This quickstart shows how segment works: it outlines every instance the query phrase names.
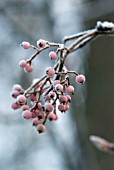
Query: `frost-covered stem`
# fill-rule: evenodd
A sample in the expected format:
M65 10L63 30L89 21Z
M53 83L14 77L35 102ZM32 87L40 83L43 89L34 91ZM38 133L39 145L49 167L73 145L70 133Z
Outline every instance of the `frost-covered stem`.
M59 75L64 74L62 75L73 74L78 75L78 72L74 71L68 71L64 72L55 72L55 74Z
M68 36L65 36L63 39L63 43L66 43L67 41L75 39L80 37L88 33L89 32L90 32L94 29L90 30L89 30L78 33Z
M67 47L64 46L64 44L56 43L49 42L45 43L48 44L43 48L39 49L32 45L30 46L34 49L38 51L32 56L31 57L31 58L26 61L31 64L32 60L43 51L51 47L58 47L58 51L61 51L61 46L63 51L63 49L67 50Z
M74 50L76 46L82 42L84 40L92 36L94 36L98 33L96 29L93 29L91 32L86 35L85 34L74 42L72 43L68 49L68 50L64 56L63 59L63 63L65 61L68 55L69 54Z

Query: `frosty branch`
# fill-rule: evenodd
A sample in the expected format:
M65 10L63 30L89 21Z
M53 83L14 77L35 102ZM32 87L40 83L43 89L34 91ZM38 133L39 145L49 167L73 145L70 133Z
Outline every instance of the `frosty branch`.
M46 68L44 75L40 78L39 77L35 78L28 89L24 90L19 84L15 84L11 93L12 97L16 100L12 103L12 107L14 110L21 109L22 111L22 116L26 119L32 119L32 123L36 128L39 133L43 133L46 129L45 127L48 120L52 121L56 121L58 118L58 111L62 112L66 112L70 107L70 103L75 90L70 80L70 76L71 74L75 76L76 83L80 84L84 84L86 79L84 75L81 74L76 71L68 70L65 65L66 58L73 52L83 47L97 37L105 35L113 35L114 33L114 24L110 22L97 22L96 28L86 31L73 35L69 36L65 36L63 40L63 43L54 43L44 40L41 39L37 41L37 46L33 46L28 42L24 41L21 45L24 49L33 49L35 50L35 54L31 57L26 60L22 60L19 62L19 66L23 68L25 72L29 73L33 71L34 69L33 64L33 60L41 53L45 50L47 49L56 48L56 51L50 51L48 55L50 59L55 61L54 67L50 67ZM72 39L72 42L68 47L67 42L71 42Z

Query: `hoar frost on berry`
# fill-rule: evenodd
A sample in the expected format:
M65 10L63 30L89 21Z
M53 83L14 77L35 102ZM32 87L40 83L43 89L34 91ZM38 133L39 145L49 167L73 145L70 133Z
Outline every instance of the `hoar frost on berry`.
M74 94L74 87L71 85L67 86L65 89L66 93L71 94L69 93Z
M21 44L21 46L25 49L29 49L31 46L29 42L23 41Z
M16 84L13 86L13 90L16 90L20 92L22 91L22 87L18 84Z
M51 67L46 68L46 72L45 70L47 76L52 77L53 77L55 73L55 69Z
M19 63L20 67L25 68L27 66L27 62L25 60L21 60Z
M44 39L39 39L37 42L37 46L40 48L45 48L47 44L47 41L43 40Z
M83 84L85 81L86 80L84 75L80 74L81 75L76 76L76 82L79 84Z
M17 98L17 102L20 104L22 104L22 105L26 103L26 97L23 95L19 95Z
M56 52L52 51L49 53L49 57L53 60L56 60L57 59L57 55Z
M36 127L38 132L41 133L42 133L46 130L44 125L42 124L38 124L40 125L36 125L38 126Z
M59 92L63 92L63 85L60 84L56 84L55 87L55 89Z
M32 117L32 112L28 110L26 110L22 112L22 116L26 119L31 119Z
M24 66L24 71L28 73L31 73L33 70L33 66L31 64L27 64L25 68Z

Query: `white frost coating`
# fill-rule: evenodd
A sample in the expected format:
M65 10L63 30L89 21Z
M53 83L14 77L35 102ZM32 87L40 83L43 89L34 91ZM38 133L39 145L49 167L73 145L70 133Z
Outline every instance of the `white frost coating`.
M32 84L35 84L37 81L38 83L38 80L40 79L37 78L33 79Z
M97 23L97 27L102 26L103 28L107 28L112 29L110 28L114 29L114 24L112 22L104 21L105 22L98 21Z

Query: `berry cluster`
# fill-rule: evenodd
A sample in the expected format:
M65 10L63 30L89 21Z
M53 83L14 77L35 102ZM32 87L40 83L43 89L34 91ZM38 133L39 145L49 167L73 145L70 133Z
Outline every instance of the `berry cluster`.
M21 46L25 49L29 49L31 48L37 51L30 59L26 60L21 60L19 63L20 67L24 69L24 71L29 73L33 71L33 67L32 62L35 57L41 52L46 49L50 47L57 47L57 51L50 51L48 55L51 60L55 60L55 64L54 67L47 67L45 71L45 73L43 77L34 79L30 87L26 90L25 90L20 86L22 85L16 84L14 85L12 90L11 95L15 100L14 104L13 102L11 107L15 110L21 108L22 112L22 116L26 119L32 119L33 124L36 128L39 133L41 133L45 131L45 124L47 120L54 121L58 120L58 111L62 112L66 112L70 108L69 104L71 101L71 95L74 94L74 88L71 84L69 75L74 74L76 82L79 84L83 84L85 81L85 76L74 71L68 71L64 65L65 58L65 52L67 53L68 51L67 46L66 48L64 44L51 43L47 41L41 39L37 41L37 47L36 47L32 45L28 42L22 42Z
M114 24L110 22L102 22L98 21L95 28L87 31L82 32L69 36L64 37L63 42L62 44L58 43L54 43L47 41L41 39L37 41L37 46L33 46L28 42L23 41L21 45L24 49L28 49L33 48L36 52L32 57L26 60L23 60L19 62L20 68L21 66L24 70L24 71L28 73L32 72L34 68L33 67L32 62L36 56L37 56L43 51L49 48L55 47L57 51L52 51L47 55L50 59L55 61L55 66L46 68L45 73L43 77L34 79L31 85L28 89L24 90L19 84L14 85L12 90L11 95L15 100L15 101L16 102L12 103L12 108L15 110L21 108L22 110L22 116L26 119L32 119L34 125L39 133L41 133L45 131L45 124L48 120L52 121L56 121L58 118L58 111L62 112L66 112L69 108L69 104L71 101L71 95L74 94L74 88L71 83L70 80L70 74L74 74L76 82L79 84L83 84L85 81L85 76L75 71L69 71L65 66L65 61L67 57L71 53L81 48L94 39L100 35L109 35L114 34ZM67 48L66 43L71 41L72 40L73 41L68 47Z

